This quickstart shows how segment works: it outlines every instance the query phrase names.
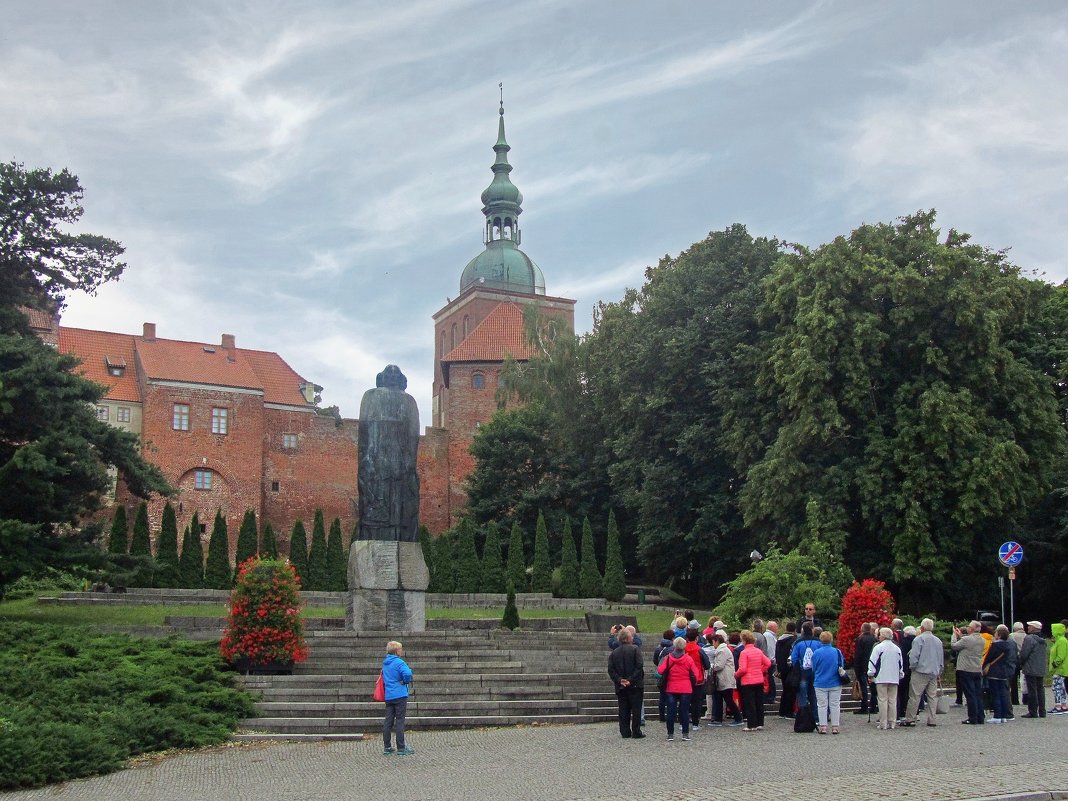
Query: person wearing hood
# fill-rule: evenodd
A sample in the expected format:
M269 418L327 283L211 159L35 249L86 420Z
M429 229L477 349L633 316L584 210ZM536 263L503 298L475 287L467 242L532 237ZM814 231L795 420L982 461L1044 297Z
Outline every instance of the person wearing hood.
M1044 679L1048 668L1047 643L1042 636L1042 622L1033 620L1027 623L1027 634L1020 649L1020 670L1025 680L1028 712L1021 717L1028 718L1046 718Z
M673 648L674 631L671 627L663 631L661 642L653 649L652 659L654 667L658 667L664 658ZM658 718L662 721L666 720L667 708L667 692L662 688L659 689L658 712Z
M397 641L389 641L386 648L387 652L383 662L382 672L385 694L386 713L383 728L384 754L404 756L413 754L414 750L406 746L405 738L405 725L406 711L409 692L408 688L413 678L412 671L403 658L403 644ZM397 749L395 753L391 743L391 735L395 730Z
M1068 639L1066 639L1066 627L1063 622L1051 624L1051 630L1053 637L1053 642L1049 650L1049 670L1053 690L1054 708L1049 711L1053 714L1068 714L1068 698L1066 694L1065 678L1068 674Z
M694 687L698 682L698 669L691 658L685 651L687 642L683 637L676 637L673 642L673 649L665 655L657 668L658 674L664 677L664 690L667 695L667 707L666 724L668 741L674 741L674 729L677 718L681 724L683 741L690 740L690 720L689 703Z

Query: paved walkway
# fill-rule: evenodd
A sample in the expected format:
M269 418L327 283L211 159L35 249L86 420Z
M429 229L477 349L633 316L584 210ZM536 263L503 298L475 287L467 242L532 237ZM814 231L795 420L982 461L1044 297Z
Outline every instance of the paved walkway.
M678 801L753 798L818 799L822 801L861 801L865 799L914 799L918 801L952 801L1034 791L1068 790L1068 715L979 727L961 726L959 708L939 718L939 726L879 732L861 716L845 715L842 736L793 735L791 722L769 717L766 731L748 734L733 728L700 729L691 742L666 742L663 726L650 722L646 740L619 739L615 724L410 733L409 744L417 750L415 757L383 757L380 741L298 744L255 744L182 754L106 776L2 796L5 800L125 799L129 801L265 801L350 799L506 801Z

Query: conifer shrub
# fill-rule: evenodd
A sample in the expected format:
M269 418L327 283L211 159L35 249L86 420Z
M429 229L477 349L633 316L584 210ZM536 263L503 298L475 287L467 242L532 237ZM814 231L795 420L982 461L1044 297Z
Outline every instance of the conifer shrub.
M608 521L605 571L603 585L604 597L610 601L621 601L626 593L626 583L619 532L614 513L610 509Z
M259 552L256 513L251 509L247 509L243 516L236 545L235 558L235 578L236 576L236 567Z
M512 527L510 535L506 571L507 578L518 591L526 591L528 584L523 539L523 533L519 523L515 522Z
M204 588L204 556L200 533L200 526L198 513L194 512L190 525L186 528L183 540L182 551L179 560L179 585L184 588L195 589Z
M490 521L486 527L486 533L483 551L480 591L486 593L501 593L506 591L506 583L504 567L501 554L500 533L498 524L494 521Z
M171 588L178 587L180 582L177 521L174 509L168 500L162 512L161 527L157 547L157 555L156 559L158 569L155 583L157 587Z
M233 572L229 562L228 527L225 517L221 514L221 510L217 510L209 540L207 560L204 573L204 587L211 589L228 589L232 587Z
M264 527L262 538L262 543L260 547L260 553L265 556L272 558L278 558L278 553L277 538L271 524L267 523Z
M559 596L565 598L578 598L581 594L580 590L578 554L573 535L571 522L569 517L565 517L563 526L559 590Z
M344 592L347 588L347 555L344 548L341 522L339 518L335 518L331 525L327 543L327 565L328 585L326 589L337 592Z
M230 598L230 611L225 632L219 646L221 657L233 664L242 661L250 666L278 663L284 664L304 661L309 653L304 640L304 625L300 615L300 581L292 564L285 561L256 556L239 565L237 580Z
M509 580L507 591L507 597L506 604L501 623L501 627L513 630L517 629L520 625L520 620L518 610L516 604L516 593L514 584Z
M454 591L458 593L477 593L479 590L481 567L477 552L474 533L474 525L469 517L464 517L457 528L456 555L456 585Z
M306 590L322 591L327 589L328 580L327 549L326 534L324 516L321 509L316 509L314 517L311 545L308 558L308 569L307 576L302 583Z
M583 598L603 598L603 580L598 568L594 549L592 529L588 517L583 519L581 543L580 568L580 590Z
M108 546L108 552L115 554L125 554L128 550L128 523L126 510L123 505L117 506L110 530Z
M302 520L297 520L294 525L291 534L289 548L289 559L302 583L302 587L308 573L308 548L306 531Z
M132 539L130 545L130 554L138 556L151 556L150 532L147 503L143 500L139 505L136 513Z
M551 576L552 570L550 558L548 532L543 513L539 511L536 526L531 588L533 592L542 593L551 592Z
M882 626L888 626L895 616L896 604L892 594L886 588L884 582L871 578L867 578L860 582L854 581L842 597L841 612L838 619L838 634L836 644L842 652L847 663L852 661L855 651L855 642L860 633L862 624L866 622L875 622Z
M437 592L446 593L455 592L457 584L456 535L454 531L450 530L437 537L434 541L433 551L434 555L434 567L437 578Z

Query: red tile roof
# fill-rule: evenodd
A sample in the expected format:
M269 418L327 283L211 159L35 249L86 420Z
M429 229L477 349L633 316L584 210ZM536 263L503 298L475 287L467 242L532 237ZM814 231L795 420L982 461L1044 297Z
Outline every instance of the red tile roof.
M528 360L533 354L524 333L523 310L518 304L511 302L502 302L495 307L470 333L462 342L444 357L443 362L488 362L503 361L508 354L518 360Z
M83 360L77 371L94 382L110 387L106 396L110 400L140 403L142 399L134 366L134 337L130 335L65 327L61 326L59 330L59 352L72 354ZM105 360L109 357L113 360L124 359L127 366L123 376L119 377L108 374Z
M18 307L27 318L31 328L39 330L51 330L53 323L52 315L47 312L42 310L23 306Z

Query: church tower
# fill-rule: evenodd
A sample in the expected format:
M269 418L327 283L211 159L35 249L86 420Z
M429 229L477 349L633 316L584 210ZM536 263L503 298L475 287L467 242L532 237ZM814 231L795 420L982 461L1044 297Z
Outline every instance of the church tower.
M460 277L459 295L433 315L435 325L432 427L446 431L448 480L436 502L447 506L432 518L455 524L467 500L463 484L475 464L469 450L475 431L496 412L495 394L505 357L523 361L532 356L523 331L524 306L535 305L542 316L563 319L572 331L574 327L574 300L547 296L542 271L520 248L522 240L519 218L523 196L512 182L502 100L500 110L492 181L481 196L485 221L483 232L484 249L467 264ZM423 508L424 521L432 510Z

